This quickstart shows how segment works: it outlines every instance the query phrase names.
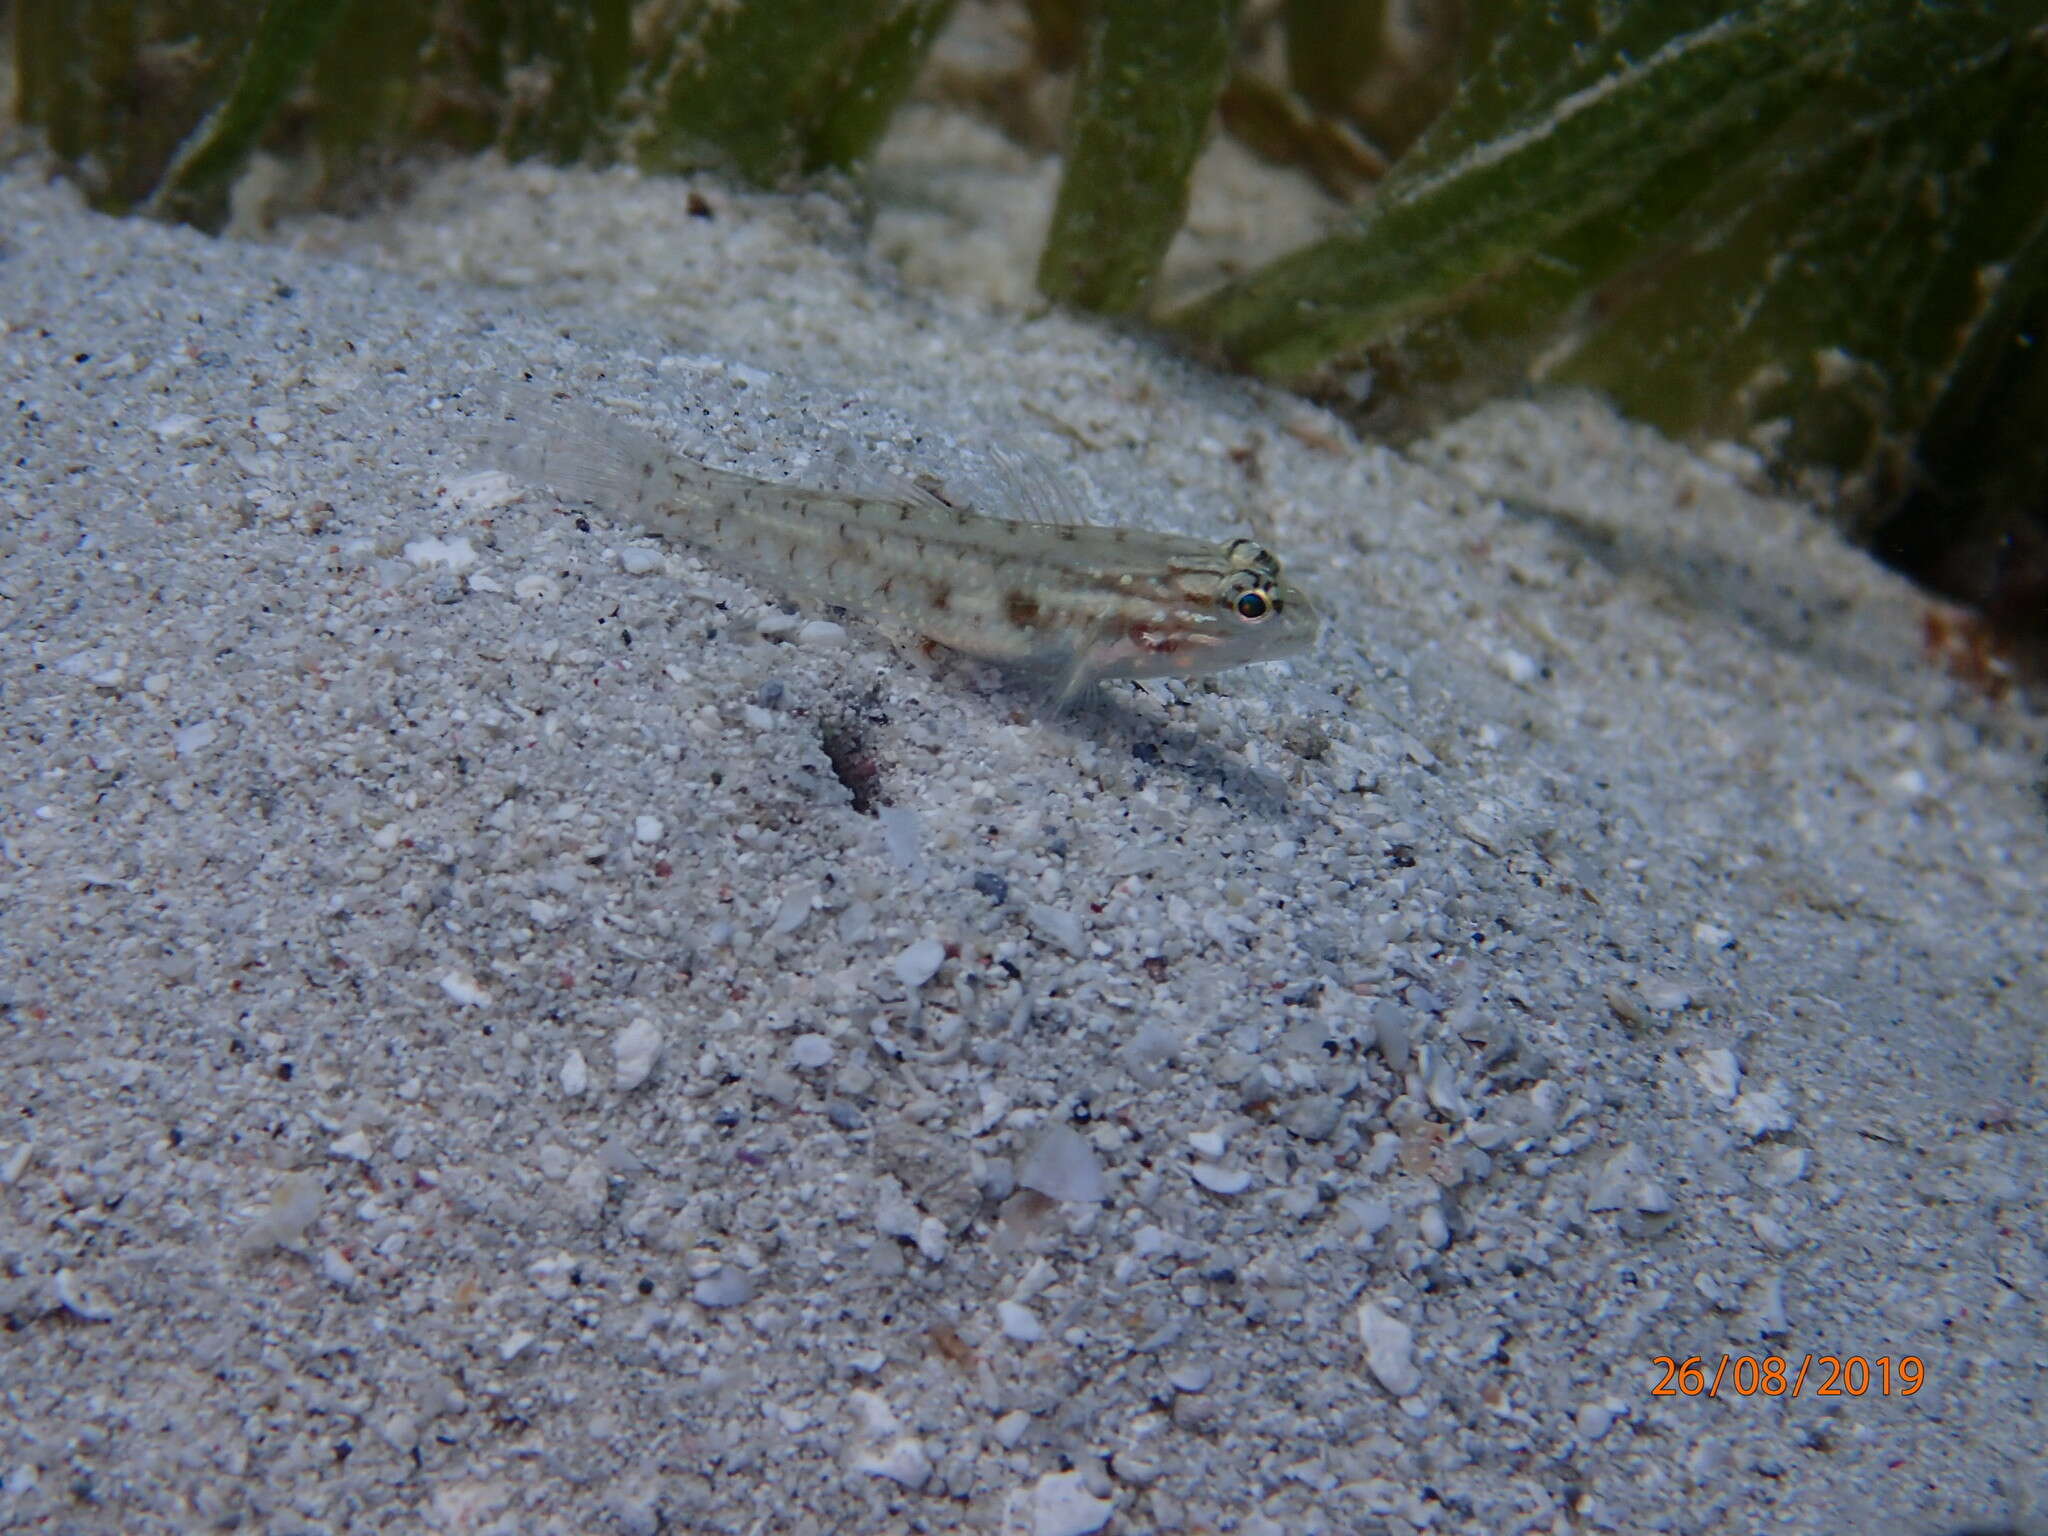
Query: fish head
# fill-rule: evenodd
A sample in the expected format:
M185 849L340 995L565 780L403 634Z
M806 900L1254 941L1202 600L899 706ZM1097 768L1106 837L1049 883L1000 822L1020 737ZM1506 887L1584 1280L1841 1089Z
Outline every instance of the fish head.
M1251 538L1238 538L1223 546L1207 600L1213 616L1199 627L1203 643L1194 648L1190 670L1206 671L1298 654L1310 648L1320 632L1321 617L1312 601L1300 587L1285 578L1279 560Z
M1142 612L1113 627L1085 658L1084 668L1091 677L1154 677L1203 675L1245 664L1300 654L1314 644L1321 627L1320 615L1307 593L1284 577L1278 560L1253 540L1241 538L1222 546L1202 546L1175 557Z
M1213 602L1221 617L1212 627L1200 670L1208 670L1299 654L1312 646L1320 631L1322 617L1305 591L1284 577L1276 559L1251 541L1240 539L1226 549L1226 558L1238 562L1217 582Z

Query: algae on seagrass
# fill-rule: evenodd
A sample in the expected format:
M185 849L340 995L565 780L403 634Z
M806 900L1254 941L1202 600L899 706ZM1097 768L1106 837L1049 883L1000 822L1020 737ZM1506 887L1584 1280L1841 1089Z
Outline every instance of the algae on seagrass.
M1098 0L1086 19L1060 189L1038 272L1039 288L1049 296L1103 312L1126 313L1143 308L1152 280L1185 213L1188 178L1204 140L1230 60L1240 0Z
M627 0L327 0L23 0L15 28L19 118L40 128L103 210L138 208L216 228L225 220L226 192L256 148L316 149L330 171L379 154L402 154L437 145L596 163L627 155L656 170L719 164L760 182L849 165L867 153L908 91L954 0L664 0L636 7Z
M670 22L647 69L648 121L636 147L639 163L659 170L722 161L758 183L850 165L868 151L903 98L952 7L952 0L669 0L660 13Z
M1745 439L1793 475L1810 474L1848 522L1900 540L1899 505L1939 506L1952 527L2041 515L2048 488L2038 429L2020 443L2006 425L2038 407L2037 354L2024 340L2048 296L2032 240L2048 201L2048 0L1982 0L1932 8L1907 0L1669 0L1620 6L1502 4L1472 8L1473 66L1452 106L1397 165L1351 228L1273 263L1167 318L1190 341L1273 379L1350 394L1364 423L1398 435L1533 379L1594 386L1667 431Z

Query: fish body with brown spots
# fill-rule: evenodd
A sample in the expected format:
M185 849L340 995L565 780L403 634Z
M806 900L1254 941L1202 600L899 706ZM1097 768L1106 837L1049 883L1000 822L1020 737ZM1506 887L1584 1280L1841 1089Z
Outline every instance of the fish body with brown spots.
M1315 640L1320 621L1310 600L1283 576L1278 560L1248 537L1220 543L1146 529L990 515L891 475L859 471L830 486L766 480L698 463L611 416L564 402L536 399L494 411L499 420L482 434L482 463L649 527L788 597L832 604L887 627L909 630L968 655L1055 676L1064 701L1097 680L1197 675L1302 652Z

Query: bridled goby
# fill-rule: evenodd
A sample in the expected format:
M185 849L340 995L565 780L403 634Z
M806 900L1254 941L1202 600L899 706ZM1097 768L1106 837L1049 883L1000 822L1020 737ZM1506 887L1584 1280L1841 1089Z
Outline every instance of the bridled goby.
M880 625L914 632L970 656L1052 676L1063 704L1098 679L1193 676L1301 652L1316 638L1320 620L1309 599L1283 576L1280 561L1249 537L1220 543L1166 532L1035 517L998 517L884 472L854 471L825 486L769 480L703 465L610 415L536 394L493 410L498 420L477 439L477 462L644 525L789 598L833 604ZM1033 507L1050 499L1014 474L1016 500Z

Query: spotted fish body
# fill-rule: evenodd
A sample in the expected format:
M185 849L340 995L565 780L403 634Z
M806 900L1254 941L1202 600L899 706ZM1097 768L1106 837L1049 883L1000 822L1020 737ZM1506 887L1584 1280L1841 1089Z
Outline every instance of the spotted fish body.
M828 486L770 481L707 466L682 456L609 416L551 401L525 406L485 435L485 463L640 522L789 597L836 605L886 626L910 630L971 656L1054 674L1064 700L1099 679L1194 675L1295 653L1312 643L1320 623L1308 598L1282 577L1278 561L1249 538L1218 543L1167 533L1066 521L1003 519L958 506L916 484L886 475L850 472Z

